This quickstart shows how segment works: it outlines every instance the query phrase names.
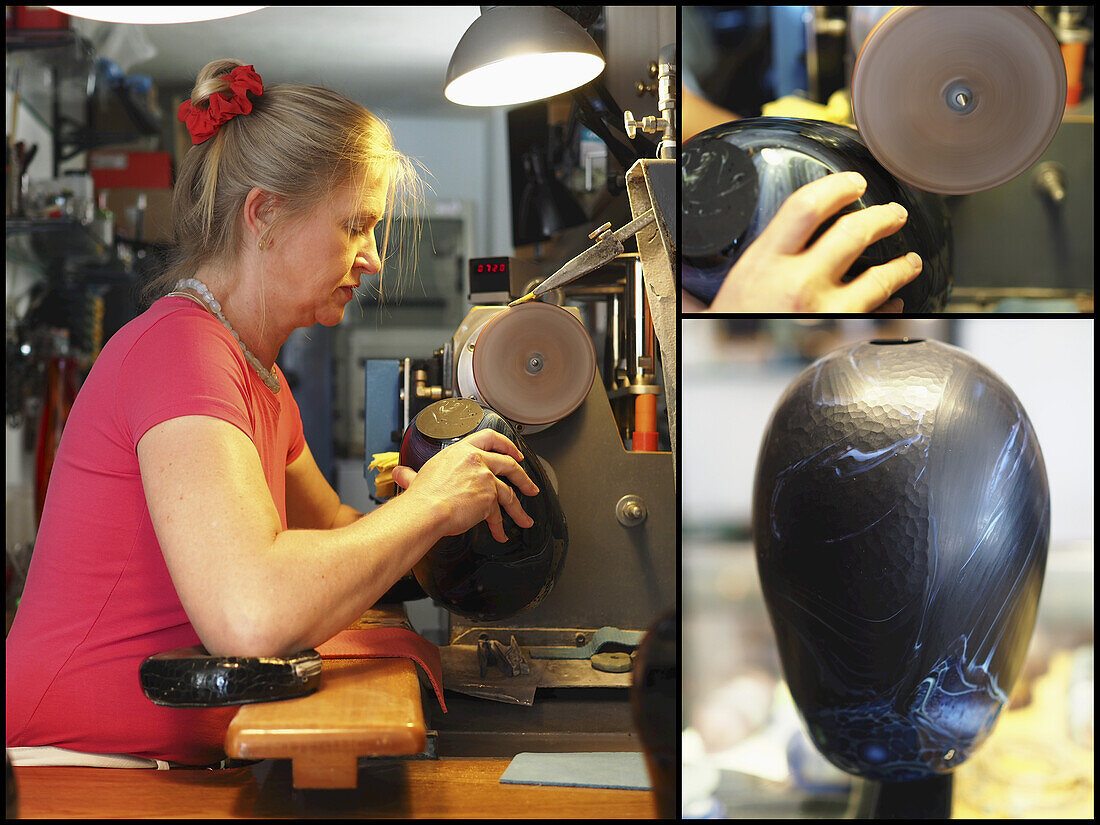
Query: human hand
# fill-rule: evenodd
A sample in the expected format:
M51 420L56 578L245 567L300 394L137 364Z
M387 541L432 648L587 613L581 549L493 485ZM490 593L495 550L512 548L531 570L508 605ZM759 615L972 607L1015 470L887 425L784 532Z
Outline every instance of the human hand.
M725 108L712 103L705 98L695 94L686 85L681 88L680 106L681 122L681 143L686 142L695 135L712 127L738 120L739 116Z
M842 216L809 247L805 245L823 222L860 197L868 186L861 174L848 172L832 174L804 185L788 197L763 232L751 243L731 269L710 306L711 312L779 312L816 313L886 311L901 312L902 299L889 299L892 294L919 275L923 264L915 252L866 270L847 284L840 280L867 247L901 229L908 216L899 204L875 205Z
M443 514L442 535L458 535L484 520L496 540L503 543L508 540L503 525L502 507L521 528L530 527L534 522L524 510L516 493L500 476L508 479L525 495L534 496L540 491L518 463L524 458L514 443L503 435L493 430L486 429L477 432L443 449L423 464L419 472L401 464L393 469L392 480L409 494L422 498L425 511Z

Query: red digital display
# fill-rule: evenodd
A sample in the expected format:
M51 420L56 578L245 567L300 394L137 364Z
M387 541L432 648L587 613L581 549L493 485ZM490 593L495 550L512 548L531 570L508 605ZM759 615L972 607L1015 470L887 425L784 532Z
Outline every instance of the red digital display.
M505 272L507 271L507 263L478 263L475 271L479 274Z

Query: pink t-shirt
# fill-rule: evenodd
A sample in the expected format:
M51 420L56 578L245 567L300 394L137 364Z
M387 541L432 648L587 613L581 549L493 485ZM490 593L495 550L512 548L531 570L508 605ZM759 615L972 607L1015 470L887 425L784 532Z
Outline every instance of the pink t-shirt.
M149 655L201 643L175 591L150 520L136 454L137 441L153 426L176 417L200 414L224 420L240 428L255 443L275 506L286 529L285 469L301 452L305 443L299 410L280 371L281 392L273 395L246 361L236 341L218 320L189 299L167 296L116 333L105 346L75 400L57 452L22 601L6 641L6 746L55 746L88 753L123 753L190 764L208 764L224 757L224 734L237 708L179 709L156 706L142 692L137 669Z

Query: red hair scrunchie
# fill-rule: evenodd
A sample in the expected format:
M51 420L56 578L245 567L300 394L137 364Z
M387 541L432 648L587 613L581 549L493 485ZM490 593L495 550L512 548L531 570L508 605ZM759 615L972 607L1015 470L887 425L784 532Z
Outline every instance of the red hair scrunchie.
M250 92L257 97L263 94L262 80L251 65L237 67L227 74L233 98L227 98L224 94L216 92L210 95L207 108L200 109L192 105L191 100L185 100L178 109L177 119L185 124L192 137L193 145L197 145L213 137L221 126L239 114L249 114L254 106L246 93Z

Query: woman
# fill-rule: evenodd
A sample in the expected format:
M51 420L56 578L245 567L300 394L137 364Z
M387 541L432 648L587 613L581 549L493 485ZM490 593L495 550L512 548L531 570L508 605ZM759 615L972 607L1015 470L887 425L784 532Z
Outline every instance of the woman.
M47 747L56 764L96 764L86 754L121 754L194 766L222 759L225 730L236 709L171 709L153 705L141 692L137 668L150 654L201 643L214 655L275 656L321 645L361 615L442 536L458 534L483 520L503 542L502 508L522 527L532 523L503 477L527 495L538 490L519 466L516 445L497 433L483 430L433 457L418 473L399 466L392 476L405 492L366 516L341 502L317 467L303 436L300 412L274 359L293 328L337 324L361 279L382 271L373 229L415 179L408 160L394 150L387 128L362 106L323 88L283 85L265 89L253 67L222 59L206 65L179 112L194 140L176 181L173 203L178 258L150 288L160 299L108 341L77 398L59 446L22 602L7 641L7 746Z

